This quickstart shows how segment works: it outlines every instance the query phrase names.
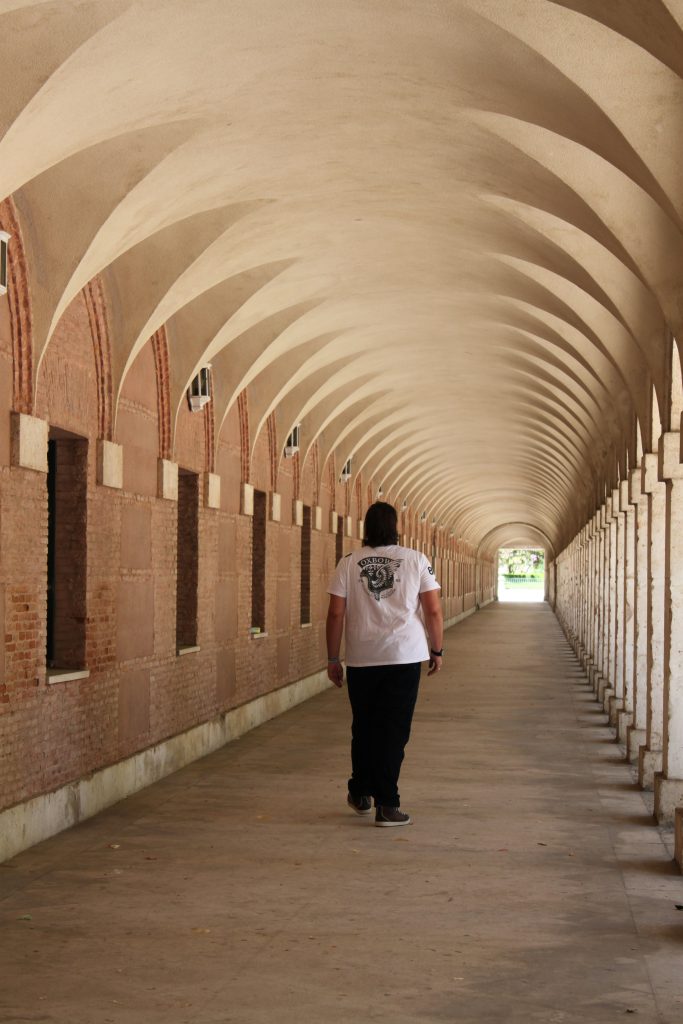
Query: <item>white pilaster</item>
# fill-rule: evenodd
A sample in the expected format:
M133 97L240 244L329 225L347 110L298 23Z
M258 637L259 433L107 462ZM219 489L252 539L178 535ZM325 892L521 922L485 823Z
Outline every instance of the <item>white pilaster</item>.
M642 490L642 468L638 467L631 473L630 496L636 512L635 535L636 552L635 556L636 576L635 580L634 667L633 692L633 721L627 735L627 758L633 763L638 763L640 747L645 745L647 736L647 706L649 627L649 497Z
M661 823L673 825L677 806L683 807L683 467L680 460L680 433L670 432L662 436L660 448L660 470L666 486L666 537L665 622L662 755L662 776L655 778L655 814Z
M33 470L44 473L48 473L48 438L49 426L46 420L21 413L12 413L11 414L10 430L11 442L11 462L13 466Z
M649 603L648 642L647 728L646 744L640 749L639 768L639 780L642 788L653 789L655 772L661 771L663 734L664 619L665 545L666 523L666 485L658 479L658 457L650 452L643 456L642 473L642 491L648 495L649 515L648 557Z

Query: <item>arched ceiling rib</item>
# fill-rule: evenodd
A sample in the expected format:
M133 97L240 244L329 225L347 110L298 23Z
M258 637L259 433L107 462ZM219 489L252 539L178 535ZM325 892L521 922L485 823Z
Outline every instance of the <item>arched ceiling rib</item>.
M107 299L116 395L150 334L166 324L174 410L198 366L212 362L217 427L244 386L250 386L255 434L274 412L280 442L295 422L302 422L303 456L317 440L321 461L353 459L353 472L412 502L475 543L501 523L543 532L558 551L585 519L635 445L635 422L647 448L653 447L652 388L668 424L669 333L683 338L683 194L678 141L683 85L681 11L673 0L637 4L619 0L482 0L334 1L206 0L0 0L0 30L7 57L0 62L0 194L14 194L29 263L36 366L70 300L98 273Z

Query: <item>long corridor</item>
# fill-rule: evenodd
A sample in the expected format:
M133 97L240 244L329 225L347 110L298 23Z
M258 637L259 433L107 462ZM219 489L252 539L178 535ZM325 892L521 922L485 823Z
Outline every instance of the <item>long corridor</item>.
M548 605L492 605L448 632L445 672L424 681L402 779L402 802L415 818L408 829L377 829L345 808L349 717L346 695L330 690L86 823L0 865L2 927L0 1021L81 1024L346 1024L368 1021L611 1024L629 1015L642 1024L683 1020L683 884L665 834L655 824L566 640Z

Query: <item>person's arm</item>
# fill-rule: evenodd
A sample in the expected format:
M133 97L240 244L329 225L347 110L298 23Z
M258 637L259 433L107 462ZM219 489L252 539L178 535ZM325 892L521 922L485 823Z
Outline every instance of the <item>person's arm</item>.
M344 672L343 667L339 658L346 606L346 599L335 595L331 595L326 623L326 634L328 658L327 671L328 678L338 687L342 687Z
M441 670L442 665L442 657L431 653L435 651L441 651L443 646L443 615L439 588L420 593L421 606L430 644L430 669L427 675L431 675Z

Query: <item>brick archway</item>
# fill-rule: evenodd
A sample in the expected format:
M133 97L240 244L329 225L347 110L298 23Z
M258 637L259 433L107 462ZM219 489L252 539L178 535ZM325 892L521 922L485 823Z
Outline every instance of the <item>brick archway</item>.
M250 466L251 462L250 453L249 426L248 401L247 389L244 389L238 396L237 401L239 421L240 435L241 469L241 483L248 483L250 476Z
M11 198L6 198L0 205L0 226L11 235L10 244L11 257L8 262L8 295L13 351L13 376L12 407L13 411L32 414L34 405L32 324L30 294L24 245L16 209Z
M114 427L113 406L113 390L111 360L111 346L109 329L106 311L106 302L101 279L97 277L90 281L83 290L89 321L95 356L97 383L98 413L98 437L107 440L112 440Z
M172 459L171 405L170 399L169 364L168 346L165 327L161 326L151 338L156 370L159 441L159 456L164 459Z

